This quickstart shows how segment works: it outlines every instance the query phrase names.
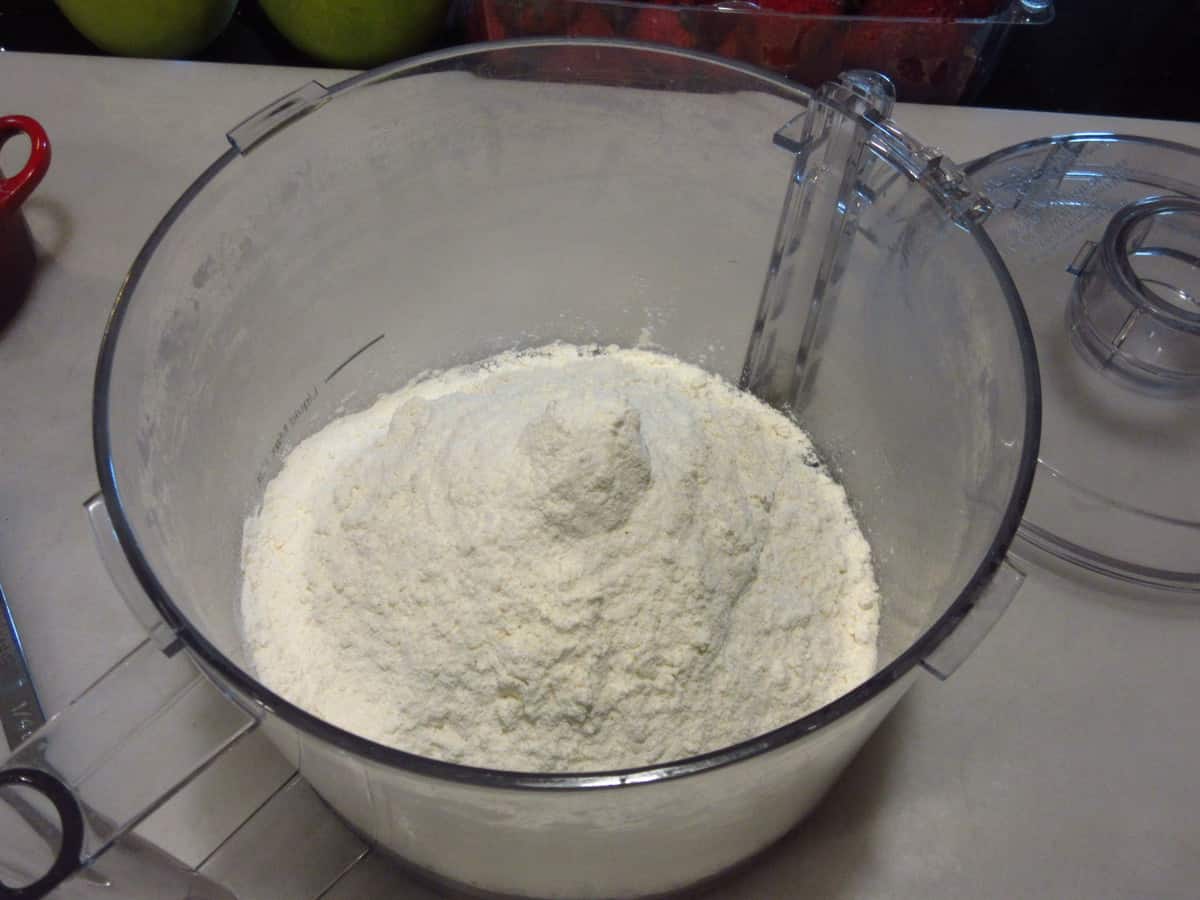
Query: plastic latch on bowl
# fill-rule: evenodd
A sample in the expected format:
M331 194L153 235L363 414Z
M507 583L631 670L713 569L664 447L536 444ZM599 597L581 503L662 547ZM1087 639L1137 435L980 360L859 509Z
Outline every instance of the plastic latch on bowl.
M891 80L881 73L868 70L852 70L841 74L837 80L822 84L815 102L780 128L774 136L774 142L787 151L797 155L808 154L818 141L824 141L829 126L817 114L824 108L850 116L860 116L872 123L886 121L891 114L895 103L895 90Z
M96 494L84 504L96 544L97 550L106 569L127 607L146 631L153 643L167 656L173 656L182 646L174 628L165 621L144 591L124 554L101 494Z
M876 120L884 120L894 104L895 90L887 77L870 71L851 71L822 86L805 111L788 122L774 134L774 142L795 156L769 266L742 374L741 386L769 404L798 411L802 406L806 373L815 370L813 363L819 344L819 325L828 319L827 309L835 303L844 261L854 240L859 210L871 202L866 174L876 160L867 150L867 135Z
M824 84L819 93L819 101L839 109L845 114L862 118L868 126L864 138L865 147L890 161L911 179L926 186L956 223L967 229L982 224L993 209L992 201L974 189L962 168L937 148L924 144L898 127L890 117L894 104L894 90L885 75L865 70L854 70L842 74L837 81ZM805 153L814 133L805 123L807 111L791 121L776 133L775 142L792 153Z
M993 208L987 198L973 190L964 172L940 153L904 133L889 118L896 94L888 77L876 72L854 69L823 85L806 109L775 132L774 142L795 156L773 248L771 260L739 385L768 403L800 413L819 360L822 338L858 228L859 213L877 200L878 172L886 170L888 180L907 178L926 187L954 223L969 231L978 226Z
M969 229L982 224L992 212L993 205L987 197L974 189L962 168L937 148L925 145L897 127L891 120L877 122L868 142L872 149L899 165L909 177L927 187L943 208L959 226Z
M240 153L244 154L271 134L311 112L328 100L331 94L328 88L315 81L310 82L272 102L240 123L226 134L230 144Z
M980 589L973 605L945 639L928 655L921 662L922 667L941 680L945 680L956 671L982 641L1008 607L1024 582L1026 574L1006 558L1000 564L988 583Z

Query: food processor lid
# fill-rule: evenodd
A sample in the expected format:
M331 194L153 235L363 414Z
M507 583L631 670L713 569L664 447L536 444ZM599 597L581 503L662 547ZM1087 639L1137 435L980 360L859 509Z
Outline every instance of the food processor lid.
M995 205L985 228L1008 265L1023 300L1035 338L1041 371L1044 419L1037 475L1019 534L1025 543L1081 567L1126 582L1194 594L1200 591L1200 262L1200 149L1146 138L1108 134L1077 134L1045 138L1003 149L967 166L975 184Z

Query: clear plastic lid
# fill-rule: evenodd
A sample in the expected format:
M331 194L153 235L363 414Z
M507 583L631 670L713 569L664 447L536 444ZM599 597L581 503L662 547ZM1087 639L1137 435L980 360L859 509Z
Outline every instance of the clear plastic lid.
M1042 376L1044 422L1038 472L1019 535L1031 544L1089 570L1126 581L1184 592L1200 592L1200 233L1200 150L1179 144L1111 134L1079 134L1041 139L999 151L967 167L977 185L996 205L986 228L1004 257L1022 295L1036 341Z

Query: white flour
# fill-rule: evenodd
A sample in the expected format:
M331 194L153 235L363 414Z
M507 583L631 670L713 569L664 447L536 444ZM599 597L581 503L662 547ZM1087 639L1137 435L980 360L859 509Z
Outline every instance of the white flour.
M480 366L452 369L388 395L364 412L338 419L293 449L244 533L243 620L249 659L262 681L292 702L354 733L431 758L522 771L583 771L670 761L748 739L823 705L871 675L875 667L878 600L868 549L840 487L816 464L808 438L785 417L700 369L653 352L553 345L538 351L498 356Z

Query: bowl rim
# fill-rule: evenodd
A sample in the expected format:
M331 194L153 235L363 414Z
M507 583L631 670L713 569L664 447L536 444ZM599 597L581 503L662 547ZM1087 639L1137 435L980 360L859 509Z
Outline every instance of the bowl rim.
M999 281L1016 334L1026 388L1022 454L1000 524L988 550L948 609L897 657L857 687L804 716L758 736L699 755L665 763L591 772L535 773L477 767L436 760L372 741L325 721L277 695L219 650L178 608L148 564L125 511L113 461L108 412L110 384L119 334L140 278L159 244L193 199L222 170L241 154L231 148L210 165L171 206L139 251L118 293L101 342L93 393L93 444L101 491L118 541L146 597L208 674L302 732L373 763L440 780L502 789L567 791L605 789L660 782L695 775L753 758L788 745L848 715L904 677L928 656L956 629L985 591L1016 535L1034 479L1041 425L1040 381L1032 332L1015 285L1001 257L981 226L968 227ZM330 98L369 84L442 68L444 64L511 49L583 47L617 48L684 58L743 73L779 94L807 104L815 100L812 90L750 66L708 54L621 40L544 38L501 41L462 46L408 58L347 78L328 89Z
M678 13L682 16L713 16L717 15L761 19L772 21L823 22L852 25L858 23L904 26L911 25L945 26L1038 25L1048 24L1054 20L1054 0L1003 0L989 16L923 15L908 14L899 16L840 12L831 13L793 12L760 5L740 7L730 6L721 7L718 0L709 0L703 5L667 4L667 11ZM662 8L663 4L648 0L576 0L577 5L595 5L640 10L646 8Z

